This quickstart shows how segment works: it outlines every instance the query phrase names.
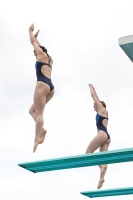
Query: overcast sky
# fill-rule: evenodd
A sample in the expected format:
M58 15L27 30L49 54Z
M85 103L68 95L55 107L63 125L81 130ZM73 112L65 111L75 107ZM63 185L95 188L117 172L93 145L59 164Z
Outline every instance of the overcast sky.
M82 191L96 190L100 174L98 166L33 174L17 166L18 163L32 161L84 154L88 145L91 140L97 133L95 123L95 113L93 109L93 103L88 86L89 82L93 84L100 99L106 102L109 115L109 120L108 131L112 139L110 150L129 148L133 146L132 126L133 106L133 64L118 45L118 38L133 34L133 0L74 0L48 0L28 1L6 0L1 2L0 9L0 53L1 57L0 61L1 65L0 82L0 149L0 199L3 200L37 200L51 200L55 199L62 200L83 200L88 198L79 193ZM28 28L33 22L36 30L40 29L39 38L40 43L46 47L54 62L53 67L52 80L55 87L55 96L46 106L44 114L45 126L48 132L44 143L38 147L36 153L32 153L35 132L34 130L35 124L28 112L33 100L33 95L36 82L35 69L35 58L33 54L33 49L30 43L28 33ZM102 189L108 189L126 187L132 187L133 173L133 163L117 164L109 165L104 184ZM129 196L111 197L98 198L100 199L123 200L130 200L133 198L130 194Z

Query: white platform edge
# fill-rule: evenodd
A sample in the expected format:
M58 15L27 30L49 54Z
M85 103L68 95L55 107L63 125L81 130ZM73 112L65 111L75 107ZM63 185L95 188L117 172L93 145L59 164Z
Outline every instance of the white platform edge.
M129 43L133 43L133 35L129 35L131 36L127 36L119 38L119 45L121 45Z

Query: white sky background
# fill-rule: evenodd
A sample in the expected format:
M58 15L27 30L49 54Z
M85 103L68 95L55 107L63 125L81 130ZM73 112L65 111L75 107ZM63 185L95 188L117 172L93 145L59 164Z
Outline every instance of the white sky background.
M99 179L99 167L93 167L64 170L34 174L27 171L17 166L18 163L23 162L47 159L57 157L83 154L92 138L96 135L95 117L95 113L93 109L93 102L90 95L88 83L92 83L96 90L100 99L106 102L109 115L109 123L108 130L112 140L110 150L132 147L133 142L132 138L133 86L133 64L118 45L118 38L133 34L133 29L132 25L133 17L133 1L119 0L69 0L65 1L61 0L15 1L6 0L1 2L0 11L0 53L1 57L0 90L0 154L0 200L21 200L28 199L51 200L55 199L62 200L74 199L79 200L88 199L79 193L82 191L95 190ZM34 122L28 113L29 108L32 103L33 94L36 81L35 70L35 58L33 55L33 49L29 42L28 29L33 22L36 30L40 29L39 41L47 48L54 61L52 79L56 91L53 99L47 104L44 115L45 119L45 127L48 131L44 144L39 146L35 154L32 153L34 136ZM102 189L108 189L132 186L133 175L132 171L133 167L132 163L119 164L109 165L105 182ZM132 196L106 197L98 199L112 199L131 200Z

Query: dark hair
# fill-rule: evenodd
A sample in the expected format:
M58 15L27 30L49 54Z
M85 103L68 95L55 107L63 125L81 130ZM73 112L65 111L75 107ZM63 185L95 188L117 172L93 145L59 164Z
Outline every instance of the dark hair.
M104 101L100 101L100 102L106 109L106 105Z
M43 46L39 46L43 51L44 52L47 54L47 49Z

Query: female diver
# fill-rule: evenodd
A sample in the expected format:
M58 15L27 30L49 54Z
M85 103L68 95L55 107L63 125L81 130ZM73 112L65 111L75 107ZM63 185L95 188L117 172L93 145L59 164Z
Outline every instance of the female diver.
M47 49L41 45L37 39L37 37L39 32L38 30L34 36L33 34L34 28L34 24L32 24L29 28L29 33L30 41L33 46L34 50L34 55L35 55L37 60L35 65L36 71L37 81L34 93L33 103L29 111L30 115L32 116L35 121L36 125L35 126L35 137L33 149L33 152L35 152L37 148L38 144L44 143L43 142L47 131L43 128L44 123L43 114L45 106L46 103L53 97L54 93L54 87L52 83L51 78L52 67L53 61L51 57L47 52Z
M90 90L91 95L94 101L94 109L97 113L96 118L96 124L98 133L97 134L90 143L86 151L86 154L91 153L92 153L97 149L99 148L99 151L108 151L109 145L111 141L110 136L107 131L108 119L108 113L106 109L106 104L102 101L100 101L92 84L89 84ZM99 182L97 188L98 189L100 189L102 186L104 182L104 177L107 169L107 165L101 165L100 168L100 177Z

